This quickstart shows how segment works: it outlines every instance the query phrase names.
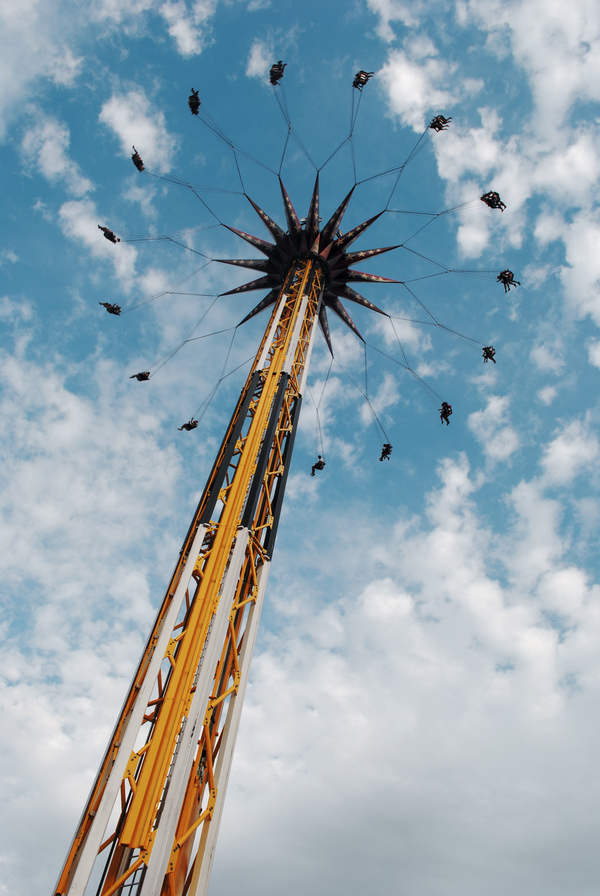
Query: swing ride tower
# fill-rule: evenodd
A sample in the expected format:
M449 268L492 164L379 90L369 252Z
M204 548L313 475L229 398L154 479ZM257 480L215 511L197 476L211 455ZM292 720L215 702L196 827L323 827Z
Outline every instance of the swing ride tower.
M229 292L236 293L265 288L270 290L246 319L272 305L271 316L184 541L176 566L113 732L54 892L55 896L114 896L204 896L207 890L261 609L277 532L311 354L319 324L331 349L326 309L333 311L362 339L339 297L381 311L348 286L348 282L396 282L349 268L356 262L390 250L395 246L348 254L347 249L379 216L375 216L343 235L339 228L353 191L320 230L318 176L307 218L301 223L282 184L288 231L284 231L250 200L276 243L233 231L264 254L265 259L229 260L224 262L259 271L263 277Z

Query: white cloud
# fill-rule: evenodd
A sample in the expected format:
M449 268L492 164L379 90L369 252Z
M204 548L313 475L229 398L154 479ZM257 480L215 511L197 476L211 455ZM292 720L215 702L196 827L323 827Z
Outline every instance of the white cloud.
M588 344L588 357L591 364L596 367L600 368L600 341L595 341L591 340Z
M142 568L151 564L139 563L172 502L180 464L172 447L159 447L159 417L151 411L112 365L90 359L62 373L49 366L39 366L18 355L3 355L1 412L7 423L0 435L2 492L0 522L0 549L5 607L1 634L4 661L0 684L3 723L0 727L0 747L3 758L2 800L11 823L2 822L3 888L18 895L48 890L55 877L73 825L109 733L153 613L149 600L150 580ZM34 870L18 845L27 829L39 846ZM96 398L83 397L66 388L65 379L76 374L77 382L93 382ZM129 553L133 548L139 560L132 564Z
M0 297L0 318L4 320L14 321L19 320L27 321L31 319L33 312L31 303L25 300L17 301L6 296Z
M434 143L440 175L453 185L450 191L451 200L463 201L480 193L481 189L497 189L508 206L505 213L488 218L486 231L475 244L477 223L467 223L474 213L468 209L461 216L461 228L472 227L471 239L464 240L464 232L459 232L459 242L466 254L477 254L489 241L492 225L497 235L503 230L503 239L518 248L521 244L523 229L526 225L525 202L535 194L551 199L553 207L543 210L536 221L535 236L542 248L554 240L563 240L576 265L585 249L578 249L582 242L595 245L597 238L596 212L587 211L577 213L569 225L565 221L559 207L589 206L600 169L600 158L593 138L587 133L558 133L543 143L539 138L524 135L501 139L496 134L501 123L496 113L487 109L481 109L482 127L463 130L458 126ZM473 174L480 175L477 183L470 180ZM468 195L467 187L473 191Z
M479 257L488 245L493 225L493 220L490 215L486 214L483 206L477 206L473 209L473 198L482 195L480 184L472 180L464 180L452 189L452 206L470 203L459 214L459 225L457 231L457 245L462 255L469 258Z
M485 85L483 79L466 78L462 80L462 85L465 93L469 95L473 95L479 92L483 89Z
M518 449L520 442L518 434L508 422L508 411L510 400L507 396L502 397L493 395L489 397L485 410L469 414L468 423L470 429L481 444L487 458L492 461L505 461Z
M374 423L372 407L375 413L380 416L388 409L397 405L400 397L397 378L390 373L385 373L382 381L375 394L369 394L369 400L370 406L365 402L362 404L360 413L363 425L368 426Z
M447 82L453 66L436 57L433 45L425 47L419 43L408 51L402 50L390 50L387 61L377 74L387 94L391 112L400 117L401 121L417 131L422 131L426 123L426 117L433 110L444 110L454 101L454 97L447 89L443 89Z
M466 13L465 24L477 23L493 36L503 31L508 36L515 61L525 69L529 76L534 96L536 129L547 133L555 130L561 123L576 99L596 101L600 98L600 15L594 0L580 0L565 7L561 4L546 3L542 0L521 0L517 2L504 3L486 0L468 0L464 7Z
M214 892L236 891L245 879L249 896L278 890L293 867L292 896L322 879L333 894L371 888L376 866L378 889L390 891L401 874L407 894L435 893L441 874L451 881L447 896L484 891L503 896L517 861L520 867L513 896L560 896L565 890L554 869L566 873L576 859L582 880L594 874L592 834L594 815L586 796L596 759L585 719L592 719L600 641L598 594L584 570L562 560L566 548L557 528L562 506L544 495L544 482L523 483L510 495L515 517L507 534L489 529L476 505L486 506L463 458L440 464L440 485L429 494L423 513L385 526L371 518L358 543L347 525L357 508L306 527L322 540L313 552L297 541L293 556L279 556L280 578L270 582L270 614L253 667L213 879ZM65 387L64 376L10 356L3 365L3 417L8 423L0 438L3 477L0 553L6 587L27 596L26 632L4 634L1 735L6 813L4 883L14 895L43 891L58 866L151 619L150 584L144 571L155 548L166 576L163 521L169 507L182 508L173 491L179 466L172 450L158 446L158 414L122 385L122 372L105 363L78 372L93 379L99 398L83 398ZM348 586L323 600L312 564L319 561L339 570ZM39 842L35 870L25 869L19 844L25 830ZM305 473L296 494L299 508L314 500L313 482ZM506 399L499 399L488 419L506 419ZM267 876L257 873L267 841L271 857ZM559 632L547 620L568 615L569 631ZM485 890L491 866L499 885ZM557 436L544 456L556 455ZM329 377L339 399L339 377ZM576 695L564 683L577 679ZM324 376L313 390L318 401ZM42 722L44 739L35 736Z
M207 26L208 21L213 15L219 0L196 0L189 6L182 0L169 0L159 7L159 11L168 25L168 32L175 41L179 52L184 58L199 54L205 47L209 40L209 30Z
M532 184L547 193L568 203L575 202L587 205L589 201L589 191L597 179L600 172L600 156L596 145L597 135L588 131L572 133L570 142L555 139L553 144L537 147L539 154L531 172ZM533 141L530 149L533 157L536 147Z
M376 30L378 35L386 42L392 42L396 36L391 23L397 21L408 26L416 26L419 20L416 14L422 10L423 6L419 0L409 3L401 2L401 0L367 0L367 4L372 11L379 16L380 21Z
M406 308L399 306L394 307L388 302L386 308L393 319L383 315L373 315L370 331L377 334L385 343L387 348L393 348L399 356L399 342L412 352L422 353L431 350L431 338L427 327L413 323Z
M164 113L153 109L143 89L135 88L124 94L116 94L104 103L98 119L110 128L119 140L124 154L130 155L134 144L146 163L169 171L178 145L178 139L167 131Z
M0 137L4 136L7 120L13 117L16 106L26 98L28 85L37 77L59 72L60 45L64 42L64 33L61 41L62 18L54 4L46 4L38 0L27 0L23 3L6 0L0 6Z
M0 251L0 266L2 266L6 260L7 261L14 264L18 261L18 257L14 251L10 249L4 249Z
M76 57L68 46L62 47L50 61L47 68L47 72L51 77L55 84L62 86L69 87L73 86L76 79L80 73L83 65L84 57Z
M537 489L515 496L515 528L532 554L537 577L502 587L488 567L493 535L476 515L474 487L465 461L441 465L441 486L430 493L426 516L361 539L360 558L345 554L350 579L373 560L381 572L325 606L316 603L316 585L307 573L295 590L285 577L270 593L279 629L266 635L254 665L212 882L216 892L231 892L244 885L250 896L287 884L294 896L322 882L328 892L393 891L401 879L403 893L488 894L495 896L558 896L567 891L574 859L580 875L578 891L593 890L596 868L593 833L585 832L597 815L587 796L596 756L587 739L599 728L593 716L600 635L598 592L581 569L561 562L554 507ZM512 573L527 558L510 541L500 563ZM547 620L558 612L569 614L570 630L559 633ZM271 847L267 882L260 866L265 839ZM575 694L564 682L576 679Z
M93 7L93 12L94 18L101 20L109 20L118 24L124 21L135 19L142 16L143 13L152 9L156 8L157 4L156 0L97 0Z
M92 182L82 174L80 168L68 155L70 136L69 128L53 117L45 115L32 108L32 115L37 123L26 131L21 144L22 155L29 168L40 172L52 184L63 182L68 193L78 197L82 196L94 189Z
M135 273L136 250L133 246L120 243L116 245L108 242L98 228L98 224L111 227L104 222L100 220L95 204L90 200L68 201L62 205L59 211L59 219L60 225L65 235L72 239L77 240L89 249L94 257L109 261L113 264L116 276L120 281L121 288L125 291L130 291Z
M597 249L600 245L600 212L596 210L592 212L583 211L574 216L572 223L566 228L562 237L565 245L567 264L561 269L561 278L567 298L578 316L590 315L596 324L600 324L600 253Z
M447 372L451 369L449 364L445 361L435 360L436 361L425 362L421 362L417 365L416 372L419 377L424 378L431 377L435 378Z
M210 22L219 0L200 0L168 2L161 0L88 0L75 4L59 0L4 0L0 6L0 139L4 136L7 124L20 112L23 102L31 98L33 81L47 79L62 87L73 87L84 65L84 57L77 52L77 46L89 39L90 32L98 39L97 23L116 28L126 24L129 35L144 34L146 26L145 14L156 11L165 22L180 54L186 58L200 53L210 40Z
M268 74L273 61L273 48L271 43L264 40L255 39L251 47L246 68L246 75L249 77L255 77L264 80Z
M124 198L133 203L139 204L142 214L146 217L152 219L156 219L158 213L152 204L152 202L156 194L155 188L148 188L147 183L141 184L132 182L124 193Z
M466 28L475 24L488 36L487 50L512 55L511 61L523 68L533 95L532 114L523 120L516 134L507 137L500 131L501 122L495 109L481 109L482 128L464 127L454 120L449 131L433 138L440 174L449 184L449 203L465 201L467 180L478 190L497 189L508 206L506 213L487 220L482 227L464 212L458 234L459 247L466 256L477 257L488 244L493 232L496 241L518 248L522 243L526 201L535 194L547 197L555 208L546 207L537 221L536 236L542 246L555 239L564 240L570 265L581 269L581 276L565 269L562 280L578 314L590 313L598 321L596 272L597 214L592 210L600 168L598 120L570 126L567 116L577 103L600 99L600 16L592 0L573 3L563 17L561 8L536 0L503 3L487 0L470 0L457 6L457 21ZM406 35L403 50L391 49L381 75L391 112L419 131L426 122L426 113L445 106L458 98L457 92L476 87L460 77L460 68L430 47L427 56L416 51L423 40ZM404 15L400 5L373 0L369 7L381 17L381 27L390 40L389 24ZM565 223L563 209L575 206L584 210L568 217L572 223ZM440 38L439 46L446 48L447 42Z
M547 386L538 391L537 394L538 399L545 405L549 406L557 395L557 391L556 387L551 386Z
M565 551L566 546L559 533L559 526L562 510L560 503L545 496L541 482L537 479L529 482L522 481L512 490L507 501L516 513L513 527L502 549L503 561L521 592L535 588L541 577L559 563Z
M553 211L551 212L546 211L541 213L538 218L535 226L534 235L540 246L544 247L554 241L560 240L564 234L566 229L566 225L562 216Z
M557 374L556 375L560 374L565 362L563 356L563 344L560 336L554 336L546 339L533 346L530 352L530 357L540 371Z
M482 107L478 112L482 124L480 128L464 128L458 123L443 133L443 140L436 143L440 176L450 181L456 181L467 173L479 175L485 179L498 164L502 148L496 137L502 123L496 111L487 107Z
M599 450L599 446L597 436L591 432L587 423L576 420L567 425L559 435L547 446L542 459L542 465L544 469L544 481L550 485L565 485L571 482L575 477L596 460Z
M533 264L525 266L521 275L522 279L521 283L531 289L539 289L547 280L548 276L552 273L552 269L549 264L540 266Z
M47 204L43 202L39 197L33 206L33 209L41 214L44 219L45 220L50 222L53 221L54 217L52 213Z

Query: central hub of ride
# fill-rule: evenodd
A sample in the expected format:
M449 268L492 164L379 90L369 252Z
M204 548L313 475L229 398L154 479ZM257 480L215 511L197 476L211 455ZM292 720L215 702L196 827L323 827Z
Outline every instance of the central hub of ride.
M257 279L228 291L224 295L237 294L263 289L268 290L267 294L246 317L241 324L275 303L293 265L308 259L317 263L323 277L323 295L319 313L319 325L332 354L327 312L332 311L362 340L361 335L341 301L345 299L379 313L385 313L352 288L349 283L391 283L396 281L366 272L353 270L352 265L399 247L392 246L349 253L349 248L383 213L376 215L343 234L340 227L354 190L354 186L322 229L319 213L319 179L317 175L308 214L304 220L300 220L282 183L280 182L288 230L282 228L248 197L250 203L273 238L273 243L225 225L261 253L265 259L217 259L224 263L246 268L264 274Z
M281 280L281 286L285 283L289 273L295 266L306 261L312 261L320 270L323 276L323 285L324 289L328 289L331 284L332 280L331 268L327 260L314 251L308 252L300 252L292 256L282 271Z

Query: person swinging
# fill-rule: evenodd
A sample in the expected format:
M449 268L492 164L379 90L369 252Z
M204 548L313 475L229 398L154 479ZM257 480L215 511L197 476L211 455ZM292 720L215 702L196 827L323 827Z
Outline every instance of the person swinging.
M99 302L100 305L106 308L107 312L114 315L120 316L121 312L121 307L117 304L113 304L105 302Z
M133 150L132 160L137 170L141 172L145 170L145 166L140 156L134 145Z
M392 450L392 445L388 443L384 443L382 449L381 455L379 459L381 463L385 459L389 460Z
M443 425L444 421L449 425L449 418L452 414L452 408L450 404L444 401L443 401L440 410L439 408L441 424Z
M501 200L500 196L497 192L493 191L489 191L480 197L480 200L486 204L489 208L494 209L498 208L502 211L506 208L506 204Z
M201 101L199 99L199 92L192 87L190 96L188 99L188 103L191 113L196 116L199 114L199 110L201 105Z
M284 70L287 64L282 62L282 60L280 60L271 66L269 78L271 85L276 86L282 78L284 74Z
M179 426L178 431L182 431L184 430L188 432L198 427L198 420L191 419L189 422L185 423L180 427Z
M314 477L315 475L315 471L318 470L320 471L323 470L326 464L321 455L318 455L318 459L316 463L312 467L311 473L310 475Z
M510 291L511 286L515 287L521 285L520 282L515 280L513 272L507 269L499 273L497 277L497 281L503 284L505 293Z
M440 114L434 117L430 123L428 127L435 130L437 132L449 129L449 122L453 121L451 117L447 118Z
M374 75L374 72L368 72L361 70L355 74L352 87L358 89L361 93L363 88Z
M120 239L116 237L113 231L108 228L104 226L98 225L98 229L102 231L105 238L114 244L120 243Z

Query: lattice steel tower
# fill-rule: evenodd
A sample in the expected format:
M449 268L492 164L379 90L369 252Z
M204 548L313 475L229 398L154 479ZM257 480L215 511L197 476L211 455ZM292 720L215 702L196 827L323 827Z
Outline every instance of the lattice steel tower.
M348 282L396 282L349 268L358 261L390 250L395 246L348 254L347 249L379 216L375 216L344 235L339 230L352 190L321 231L317 178L307 219L301 223L282 184L288 231L283 230L252 202L275 241L270 243L238 231L233 231L264 254L265 260L231 260L224 262L263 272L264 276L226 294L269 288L269 292L246 319L272 305L271 317L188 531L176 567L107 748L54 893L58 896L113 896L204 896L207 889L248 676L318 321L331 350L326 308L331 309L361 337L340 300L341 296L375 311L380 310L348 286Z

